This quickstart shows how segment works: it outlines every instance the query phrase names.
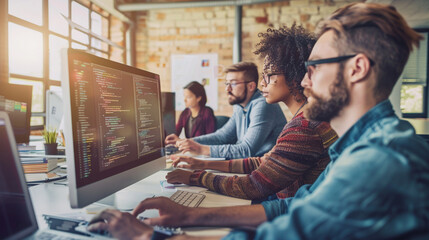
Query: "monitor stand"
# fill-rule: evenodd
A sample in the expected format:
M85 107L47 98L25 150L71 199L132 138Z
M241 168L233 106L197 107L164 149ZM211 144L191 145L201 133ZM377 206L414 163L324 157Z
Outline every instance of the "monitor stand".
M121 190L116 193L109 196L96 202L96 203L92 204L86 208L88 212L98 212L104 209L109 208L114 208L123 211L132 211L139 203L145 199L154 197L154 195L150 194L133 191L127 190ZM99 208L99 210L96 209Z

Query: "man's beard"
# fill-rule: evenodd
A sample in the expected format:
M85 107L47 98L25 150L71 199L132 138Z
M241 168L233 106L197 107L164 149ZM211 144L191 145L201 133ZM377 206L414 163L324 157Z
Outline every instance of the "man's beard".
M323 121L330 122L334 118L339 115L340 111L349 103L350 98L349 94L344 78L344 67L341 63L337 76L337 80L330 86L330 99L325 99L320 96L316 95L311 89L305 89L305 95L308 97L313 96L311 97L315 100L307 104L308 106L304 112L304 116L308 119L319 121Z
M246 100L247 96L247 88L245 88L244 95L241 97L239 97L234 95L230 92L229 91L228 95L231 95L236 98L228 98L229 104L231 105L243 103Z

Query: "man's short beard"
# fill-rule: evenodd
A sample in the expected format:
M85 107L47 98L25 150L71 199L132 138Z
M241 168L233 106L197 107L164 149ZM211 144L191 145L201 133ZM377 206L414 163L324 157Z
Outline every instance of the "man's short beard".
M245 86L244 96L241 98L240 98L236 96L235 97L234 95L235 99L228 99L230 105L233 105L242 103L246 100L247 96L247 89Z
M340 63L340 67L338 72L336 81L330 86L330 99L324 99L320 96L316 95L311 89L306 89L306 95L311 96L315 100L309 103L307 108L304 112L304 116L308 119L319 121L323 121L330 122L333 118L337 117L342 109L349 103L350 97L344 78L344 65Z

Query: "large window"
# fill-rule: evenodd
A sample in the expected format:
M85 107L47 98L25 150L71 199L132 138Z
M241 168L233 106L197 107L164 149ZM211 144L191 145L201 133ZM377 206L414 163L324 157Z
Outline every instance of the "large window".
M125 39L126 34L123 29L127 29L125 23L105 11L88 0L8 0L8 41L9 83L28 85L33 86L33 97L31 125L33 129L42 128L45 120L45 94L47 89L60 90L61 82L61 49L69 47L88 50L99 56L119 62L124 63L126 58Z
M403 117L413 118L412 117L426 118L428 111L428 88L427 84L428 74L428 30L417 30L425 37L420 43L420 47L412 52L404 69L402 80L401 93L401 101L400 106Z

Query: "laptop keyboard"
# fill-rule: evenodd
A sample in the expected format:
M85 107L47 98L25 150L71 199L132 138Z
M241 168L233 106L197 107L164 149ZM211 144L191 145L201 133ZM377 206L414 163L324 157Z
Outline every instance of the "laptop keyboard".
M186 191L178 190L169 198L173 201L181 205L189 207L198 207L203 200L204 200L205 196L204 194L195 193ZM76 238L62 235L58 235L54 233L48 232L41 232L34 237L39 240L78 240L80 236L76 236ZM109 237L111 236L107 233L108 232L104 233L99 232L100 235L105 237ZM85 224L80 224L76 229L83 227L85 230L86 228Z
M75 238L67 236L59 235L53 233L47 232L41 232L35 236L35 239L42 240L79 240L79 238Z
M202 194L185 191L178 190L169 198L173 201L181 205L189 207L198 207L205 197L206 196Z

